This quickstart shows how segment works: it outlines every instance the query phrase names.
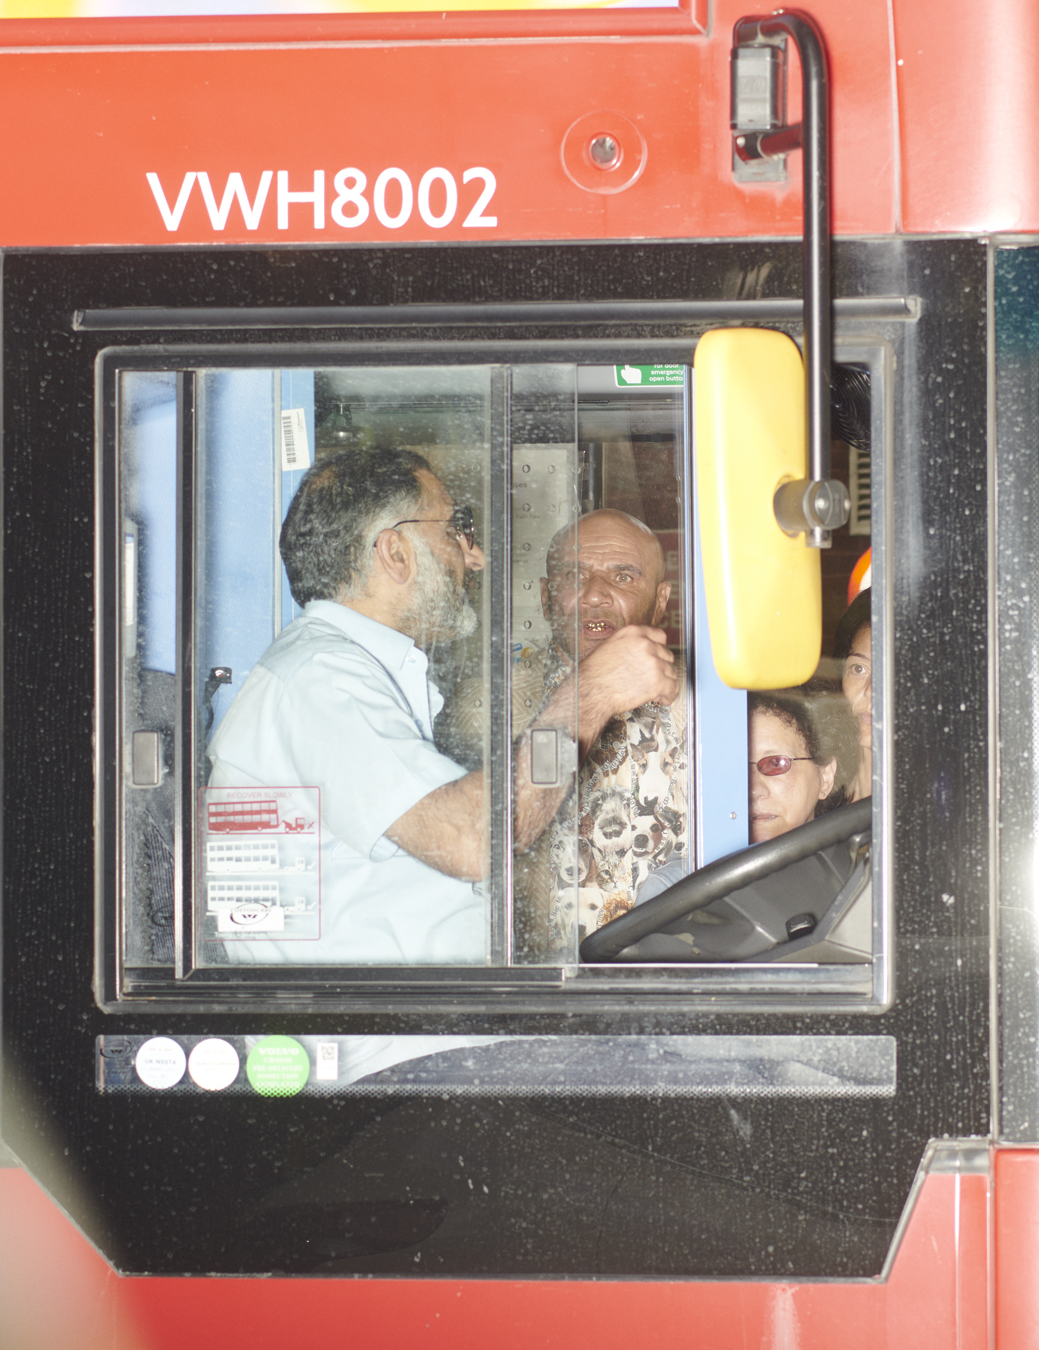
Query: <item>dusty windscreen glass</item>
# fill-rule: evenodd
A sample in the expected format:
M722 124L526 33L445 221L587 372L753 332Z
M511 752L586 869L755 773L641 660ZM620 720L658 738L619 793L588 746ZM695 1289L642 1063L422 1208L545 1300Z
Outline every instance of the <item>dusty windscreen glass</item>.
M177 492L178 431L176 374L168 371L124 373L119 380L118 427L120 474L119 586L118 591L122 770L119 887L124 962L132 967L172 966L175 958L176 828L175 730L177 717L177 626L176 622Z
M129 755L122 782L125 958L131 964L169 964L177 944L185 966L407 963L483 964L488 960L491 919L484 836L489 829L484 790L475 792L473 862L464 878L438 869L395 846L384 832L417 801L463 774L433 743L433 724L452 685L463 678L481 682L487 693L487 588L478 583L479 536L487 529L490 379L488 369L357 371L204 370L192 373L191 416L178 404L176 375L127 372L119 383L123 548L123 739ZM336 520L302 519L303 580L293 587L279 556L279 534L304 473L350 460L354 467L325 494L325 511L349 513L351 492L368 501L367 534L408 538L420 615L407 626L422 643L335 600L318 534ZM362 593L376 538L352 543ZM427 489L414 490L416 466L428 477ZM393 488L402 471L412 487Z
M723 686L714 671L701 576L692 435L693 374L686 365L604 364L124 370L117 377L120 776L117 789L117 930L123 968L147 973L259 969L351 967L579 967L581 941L693 872L757 841L764 793L807 772L798 754L782 783L756 766L791 746L755 746L761 698ZM835 908L801 901L800 883L712 903L627 952L630 965L742 963L737 992L763 963L869 964L873 933L868 889ZM655 629L676 660L676 695L611 712L587 745L579 772L574 741L582 668L626 625ZM356 503L365 528L346 534L353 578L348 594L328 584L329 544ZM440 814L414 823L408 813L440 794L466 796L465 828L447 829ZM387 539L402 541L410 566L369 605L371 578L385 576ZM853 530L870 528L868 442L849 469L866 493ZM839 569L868 542L849 535L824 562ZM289 512L307 473L315 503L312 514ZM550 803L532 833L530 802ZM279 543L288 517L289 567ZM831 694L843 705L831 665Z

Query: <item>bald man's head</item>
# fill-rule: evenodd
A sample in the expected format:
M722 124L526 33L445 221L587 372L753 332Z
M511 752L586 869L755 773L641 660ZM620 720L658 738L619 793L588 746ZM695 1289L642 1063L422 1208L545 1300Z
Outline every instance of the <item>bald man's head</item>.
M541 579L542 605L556 641L569 656L583 658L621 627L631 624L659 625L666 610L671 587L664 579L664 554L656 535L638 519L617 510L600 510L582 517L576 525L560 531L552 540L547 559L547 577Z

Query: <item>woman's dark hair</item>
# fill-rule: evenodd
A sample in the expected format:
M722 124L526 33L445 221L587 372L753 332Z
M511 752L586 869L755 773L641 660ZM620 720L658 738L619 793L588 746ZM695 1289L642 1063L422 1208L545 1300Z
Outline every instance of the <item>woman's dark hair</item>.
M845 697L824 681L814 679L801 686L769 691L753 691L748 694L748 718L757 712L774 715L784 721L799 733L809 755L816 764L825 765L834 759L838 762L831 793L816 808L815 815L819 816L845 803L847 787L857 776L860 756L857 727Z
M372 567L372 535L377 526L395 516L402 519L414 513L422 499L422 488L416 477L417 471L431 469L424 457L405 449L383 447L341 451L316 462L305 474L289 508L280 534L280 549L294 600L302 606L315 599L334 599L345 589L349 595L362 591Z
M833 648L833 657L840 665L839 679L843 674L843 667L850 653L856 636L861 629L871 625L871 588L867 587L861 591L852 602L839 622L835 634Z

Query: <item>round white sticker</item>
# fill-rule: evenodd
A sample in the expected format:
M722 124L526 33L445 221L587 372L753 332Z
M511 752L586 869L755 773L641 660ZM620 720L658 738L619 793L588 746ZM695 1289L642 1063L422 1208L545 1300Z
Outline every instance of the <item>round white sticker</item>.
M136 1072L143 1083L153 1089L167 1089L177 1084L183 1076L186 1064L185 1052L177 1042L167 1037L156 1037L150 1039L140 1046L135 1059Z
M228 1087L237 1077L240 1066L239 1056L231 1044L221 1038L208 1038L195 1045L188 1059L188 1071L193 1081L200 1087L208 1091L217 1091Z

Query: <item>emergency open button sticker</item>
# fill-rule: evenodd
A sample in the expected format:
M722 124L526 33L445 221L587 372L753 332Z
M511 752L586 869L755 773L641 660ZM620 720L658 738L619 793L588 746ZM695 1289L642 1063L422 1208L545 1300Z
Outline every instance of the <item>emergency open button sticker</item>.
M145 1085L156 1090L168 1089L179 1083L184 1074L187 1060L183 1048L175 1041L167 1037L154 1037L142 1043L135 1057L135 1068L138 1076Z
M197 1086L208 1091L220 1091L231 1085L238 1076L240 1065L238 1053L230 1043L220 1038L208 1038L196 1044L188 1057L188 1073Z

